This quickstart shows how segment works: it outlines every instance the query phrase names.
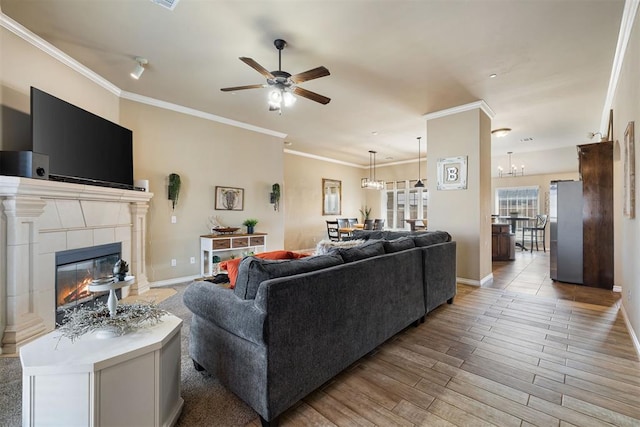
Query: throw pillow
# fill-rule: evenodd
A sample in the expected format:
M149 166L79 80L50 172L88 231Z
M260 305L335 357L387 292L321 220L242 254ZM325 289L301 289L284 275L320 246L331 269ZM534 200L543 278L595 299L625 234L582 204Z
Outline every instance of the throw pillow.
M238 273L239 265L243 258L235 258L235 259L224 261L220 264L220 268L227 271L230 284L230 288L234 288L236 283ZM263 259L294 259L307 256L289 251L279 250L277 251L264 252L253 255L254 256Z
M323 240L318 243L315 251L314 255L320 255L329 253L331 249L336 248L349 248L363 244L365 240L356 239L358 240L339 241Z
M329 255L312 256L300 259L278 260L260 259L256 257L247 257L243 259L239 266L239 270L234 293L239 297L245 299L255 299L259 287L262 282L271 279L304 273L322 269L337 265L342 264L343 260L340 256L328 254Z

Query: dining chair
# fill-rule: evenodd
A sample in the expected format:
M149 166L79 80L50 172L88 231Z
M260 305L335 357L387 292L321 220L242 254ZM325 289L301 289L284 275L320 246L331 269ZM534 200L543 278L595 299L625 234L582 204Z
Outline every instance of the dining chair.
M358 219L356 218L348 218L349 227L351 228L355 228L358 223Z
M370 219L366 219L364 222L363 230L373 230L374 222L374 220Z
M338 228L339 240L342 240L343 236L348 237L351 235L351 231L343 231L346 230L351 230L352 228L349 223L349 220L346 218L338 218L337 220L338 224Z
M373 230L383 230L385 221L384 219L375 219L373 227Z
M525 232L530 232L530 244L531 246L530 251L533 252L533 247L534 241L536 246L536 251L539 251L538 242L539 233L542 232L543 251L546 253L545 240L546 229L546 225L548 220L548 216L540 214L541 215L536 215L536 221L535 225L531 226L522 226L522 233L523 247L524 245L524 240Z
M331 241L339 241L340 239L338 221L336 221L326 220L328 237Z

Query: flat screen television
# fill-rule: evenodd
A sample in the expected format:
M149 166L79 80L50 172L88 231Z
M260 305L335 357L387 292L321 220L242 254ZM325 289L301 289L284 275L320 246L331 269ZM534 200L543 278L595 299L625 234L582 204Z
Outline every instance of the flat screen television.
M49 155L49 173L50 179L98 185L133 189L133 170L132 131L31 86L31 108L32 150L37 153Z

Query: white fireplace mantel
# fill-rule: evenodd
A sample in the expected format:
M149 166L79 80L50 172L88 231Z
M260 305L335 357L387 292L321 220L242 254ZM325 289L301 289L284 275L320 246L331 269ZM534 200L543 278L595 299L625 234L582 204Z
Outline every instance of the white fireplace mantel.
M55 328L55 252L117 242L122 242L122 258L130 262L131 269L130 273L136 277L136 282L129 289L130 294L145 293L149 288L145 264L146 216L153 193L147 192L8 176L0 176L0 332L2 339L1 353L15 353L21 345Z

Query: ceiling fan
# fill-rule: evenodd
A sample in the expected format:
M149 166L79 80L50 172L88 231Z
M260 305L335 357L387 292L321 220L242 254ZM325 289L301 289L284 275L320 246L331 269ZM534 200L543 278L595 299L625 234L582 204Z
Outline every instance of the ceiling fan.
M225 92L258 88L264 88L268 87L272 89L269 95L269 111L281 111L282 106L291 106L295 101L294 94L325 105L330 102L330 98L324 96L314 92L299 87L298 84L307 81L330 75L329 70L323 66L318 67L304 72L293 75L281 69L281 55L282 51L287 44L283 39L275 39L274 44L278 50L279 62L279 67L277 71L269 71L263 67L251 58L245 57L240 57L239 59L263 75L267 80L266 84L259 84L222 88L221 91Z

